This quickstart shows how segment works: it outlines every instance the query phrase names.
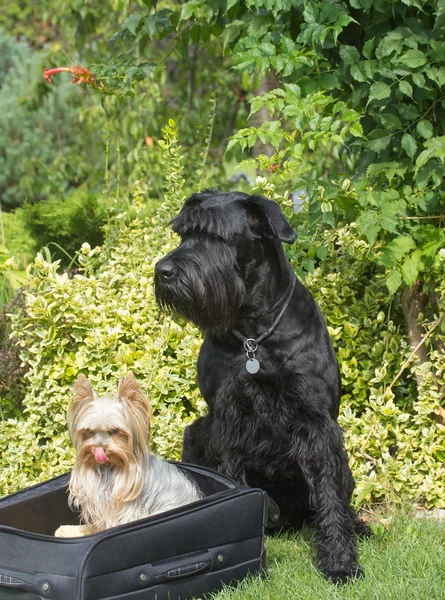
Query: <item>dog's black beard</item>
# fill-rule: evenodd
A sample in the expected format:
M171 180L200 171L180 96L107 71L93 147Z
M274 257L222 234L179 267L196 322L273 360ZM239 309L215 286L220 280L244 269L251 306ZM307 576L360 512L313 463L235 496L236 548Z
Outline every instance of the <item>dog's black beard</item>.
M157 302L163 311L174 316L180 316L193 323L204 331L216 334L223 334L232 329L237 319L239 309L245 298L245 286L243 280L234 272L234 249L225 246L218 248L218 252L208 252L204 262L202 250L194 251L190 248L182 256L180 248L168 257L175 262L175 277L173 281L164 282L158 273L155 277L155 294Z

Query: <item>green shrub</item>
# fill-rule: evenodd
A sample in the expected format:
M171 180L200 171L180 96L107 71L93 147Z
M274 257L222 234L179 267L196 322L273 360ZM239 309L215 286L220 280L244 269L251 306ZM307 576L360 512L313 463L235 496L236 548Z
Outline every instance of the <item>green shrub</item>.
M39 254L34 263L34 274L26 291L26 307L22 314L14 316L15 333L22 348L22 357L31 367L26 377L29 387L24 402L24 422L12 421L3 424L4 446L0 432L0 445L2 457L2 491L6 492L38 478L46 478L68 469L71 463L71 451L67 436L65 414L71 386L80 372L86 374L98 391L114 389L120 376L132 369L150 395L154 419L153 445L161 454L178 457L180 448L181 430L199 401L194 380L194 365L199 342L190 332L160 315L152 296L152 269L154 262L172 245L157 235L156 244L152 243L152 219L126 221L124 214L118 221L119 230L112 249L104 249L109 252L107 263L101 264L96 274L89 274L91 261L97 253L85 243L78 258L83 264L83 271L72 278L58 273L57 264L49 265ZM25 460L19 471L16 459L18 452ZM31 325L36 326L32 332L27 328Z
M435 348L430 348L431 362L419 367L416 362L410 364L389 390L404 361L412 352L398 302L389 296L386 286L384 269L372 267L362 258L370 249L369 244L361 240L355 224L321 232L317 242L326 252L327 258L321 261L306 278L306 283L317 300L324 315L339 359L343 389L340 423L343 428L351 465L357 483L355 500L357 504L401 496L428 506L445 506L445 495L443 486L445 449L444 443L445 421L441 406L445 379L444 333L434 337ZM298 247L292 252L299 268L307 258L307 250ZM415 375L424 370L423 385L418 389ZM445 308L445 287L442 286L440 305ZM438 264L438 271L443 274L443 265Z
M166 182L166 196L170 204L161 206L155 213L146 210L143 203L147 190L142 183L136 186L130 207L125 213L118 213L107 227L107 240L101 252L84 243L78 257L82 270L71 279L65 274L59 274L57 263L50 265L39 254L33 264L25 292L26 307L12 316L15 338L21 346L22 358L30 367L26 375L27 393L23 402L23 419L11 419L0 423L1 493L7 493L37 480L47 478L71 468L72 454L66 429L65 414L72 384L80 372L88 376L99 392L115 388L119 376L132 369L150 396L154 417L153 448L164 456L179 457L182 431L196 412L204 409L195 381L195 363L200 342L189 327L182 327L159 313L152 295L152 276L154 263L175 245L174 236L166 226L171 213L176 211L183 200L180 158L174 140L175 130L170 127L164 147L164 153L172 166Z
M37 244L30 234L26 224L26 216L23 209L17 209L12 212L2 212L1 217L2 220L6 246L12 255L19 261L20 265L27 266L33 259L37 250Z
M41 201L36 204L26 204L22 210L27 223L27 227L39 248L49 247L52 256L61 261L62 265L67 265L78 249L80 240L94 246L101 245L103 241L103 227L107 218L107 208L104 199L97 195L89 192L82 187L67 194Z
M65 422L65 413L72 383L80 372L88 376L100 392L116 387L117 377L132 369L151 398L153 410L153 449L166 457L179 457L183 427L206 409L196 385L195 365L201 340L195 329L182 323L178 324L160 314L153 296L153 267L157 260L176 245L178 239L165 224L178 210L186 193L174 124L170 122L163 145L165 163L170 165L165 187L166 202L154 211L144 208L145 186L141 183L135 186L132 202L124 212L118 212L106 228L106 241L101 251L84 244L78 257L83 269L71 279L38 255L25 293L26 307L13 317L14 335L21 347L23 360L30 365L22 420L15 418L0 423L1 491L5 493L68 470L73 459ZM370 251L370 244L359 237L355 223L310 235L295 221L301 235L295 247L288 250L290 259L321 306L338 353L344 388L340 419L357 484L356 504L401 495L430 506L445 506L443 485L444 425L441 397L444 381L443 332L434 338L437 348L430 347L431 360L419 389L412 371L419 369L412 362L389 391L390 386L410 352L402 319L387 293L384 268L360 259ZM435 265L437 280L443 282L444 262L439 256ZM258 190L273 196L273 187L260 179ZM445 308L445 282L439 290L439 306ZM289 218L294 218L284 202Z

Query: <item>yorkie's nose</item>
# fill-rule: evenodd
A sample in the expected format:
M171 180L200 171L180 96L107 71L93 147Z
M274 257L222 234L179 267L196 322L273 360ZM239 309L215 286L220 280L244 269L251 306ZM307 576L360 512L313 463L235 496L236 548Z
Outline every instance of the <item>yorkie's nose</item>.
M164 281L169 281L174 277L175 273L175 266L173 262L174 261L162 259L156 264L155 269L156 274Z
M93 444L97 447L102 447L106 448L109 442L108 435L107 433L100 431L101 432L96 432L96 433L93 439Z

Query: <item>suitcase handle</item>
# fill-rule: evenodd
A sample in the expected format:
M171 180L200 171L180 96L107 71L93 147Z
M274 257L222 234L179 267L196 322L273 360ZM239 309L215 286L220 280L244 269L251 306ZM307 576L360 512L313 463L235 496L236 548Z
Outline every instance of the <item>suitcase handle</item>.
M14 575L10 575L5 573L0 572L0 587L5 587L11 589L30 591L35 591L35 586L31 583L21 579Z
M162 571L154 574L154 579L157 584L175 580L190 576L196 575L211 570L212 564L212 555L208 552L196 554L188 557L184 560L179 559L162 563L154 566L156 570L162 569Z

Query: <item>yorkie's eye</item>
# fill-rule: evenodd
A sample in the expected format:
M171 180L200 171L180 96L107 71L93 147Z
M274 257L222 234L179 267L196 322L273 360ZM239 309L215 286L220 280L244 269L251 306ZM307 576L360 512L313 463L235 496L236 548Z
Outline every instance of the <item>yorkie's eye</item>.
M112 430L108 430L110 431L108 432L110 436L113 436L118 434L118 429L110 429Z

